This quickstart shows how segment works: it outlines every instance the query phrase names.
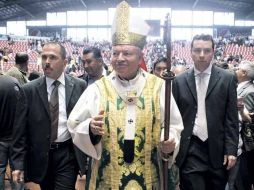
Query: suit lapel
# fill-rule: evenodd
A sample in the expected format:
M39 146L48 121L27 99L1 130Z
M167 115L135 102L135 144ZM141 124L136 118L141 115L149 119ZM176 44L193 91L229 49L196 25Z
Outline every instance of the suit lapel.
M191 69L188 71L187 70L186 76L186 80L189 88L193 96L197 103L197 96L196 87L194 74L194 70L193 68Z
M212 90L220 79L221 78L220 73L221 72L217 69L215 68L217 67L212 66L212 69L210 78L208 87L206 95L206 97L210 94Z
M72 78L67 75L65 75L65 84L66 88L65 86L66 98L66 110L68 110L68 108L69 102L73 91L74 85L74 81L73 83Z
M49 106L48 99L47 88L46 81L45 77L43 77L38 80L40 80L39 83L36 88L39 95L43 103L44 108L45 108L48 115L50 116Z

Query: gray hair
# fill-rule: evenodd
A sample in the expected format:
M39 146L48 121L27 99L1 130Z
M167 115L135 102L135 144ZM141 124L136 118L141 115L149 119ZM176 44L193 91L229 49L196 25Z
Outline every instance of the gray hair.
M251 79L253 82L254 78L254 62L249 61L245 60L243 61L239 64L239 67L243 70L247 72L247 77Z

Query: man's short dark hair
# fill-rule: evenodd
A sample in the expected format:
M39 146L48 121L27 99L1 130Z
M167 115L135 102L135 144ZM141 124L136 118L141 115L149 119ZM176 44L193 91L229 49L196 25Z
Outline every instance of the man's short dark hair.
M212 43L212 47L214 50L215 43L212 36L207 34L201 34L199 35L195 35L192 40L191 44L191 48L192 50L194 41L199 40L207 41L211 41Z
M43 75L39 72L37 71L32 71L29 76L28 78L30 82L31 81L40 77L41 76Z
M63 60L66 59L66 53L67 55L65 47L61 44L58 42L50 41L52 42L48 42L43 45L43 47L47 45L55 45L60 47L60 53L61 57Z
M161 62L163 62L167 63L167 58L165 57L163 57L159 59L154 62L153 66L153 70L155 70L156 65Z
M229 66L227 62L223 61L221 62L216 63L217 66L224 69L229 69Z
M102 56L101 51L99 48L93 47L91 48L85 48L83 51L83 55L90 54L88 53L93 53L94 58L98 60L102 60Z
M24 52L19 52L17 53L16 54L15 59L15 63L18 64L27 64L29 59L28 54Z

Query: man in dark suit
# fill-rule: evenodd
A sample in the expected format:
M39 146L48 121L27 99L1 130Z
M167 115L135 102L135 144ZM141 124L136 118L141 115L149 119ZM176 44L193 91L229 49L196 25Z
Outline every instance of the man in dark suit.
M4 190L5 188L5 183L4 185L6 168L9 162L11 149L12 135L14 121L17 102L18 102L21 96L22 91L18 82L15 78L8 76L0 75L0 130L0 190ZM23 189L21 188L23 187L19 187L11 181L11 185L13 190ZM10 161L10 166L12 166L12 164Z
M214 42L211 35L198 35L193 38L191 45L191 56L194 62L194 68L188 70L176 77L173 82L173 93L182 116L184 125L184 129L181 134L180 149L176 160L180 170L180 186L182 190L204 190L208 189L215 190L224 190L226 183L226 170L234 166L236 160L238 139L238 123L237 106L236 83L236 79L234 75L222 69L215 66L211 63L214 53Z
M91 47L93 48L85 48L82 55L81 60L83 64L84 70L86 73L85 77L82 78L87 81L88 85L92 84L93 83L97 80L99 80L102 76L106 75L106 70L104 69L104 65L102 55L100 49L95 47Z
M80 79L69 76L63 73L67 62L65 49L61 44L50 42L44 45L41 56L42 58L42 65L45 76L35 80L23 86L26 97L20 103L15 122L14 132L13 153L12 158L14 166L13 176L14 180L18 182L23 180L23 171L28 181L32 181L39 184L42 190L74 190L76 179L78 172L78 167L70 134L66 124L68 116L82 93L86 87L86 82Z

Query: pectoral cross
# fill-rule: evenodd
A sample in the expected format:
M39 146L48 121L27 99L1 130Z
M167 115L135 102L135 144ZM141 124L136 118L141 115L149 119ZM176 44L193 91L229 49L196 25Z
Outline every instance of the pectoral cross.
M133 123L133 121L134 120L130 119L128 121L129 124Z
M133 102L133 100L134 99L130 98L129 97L128 102L132 103L130 102Z

